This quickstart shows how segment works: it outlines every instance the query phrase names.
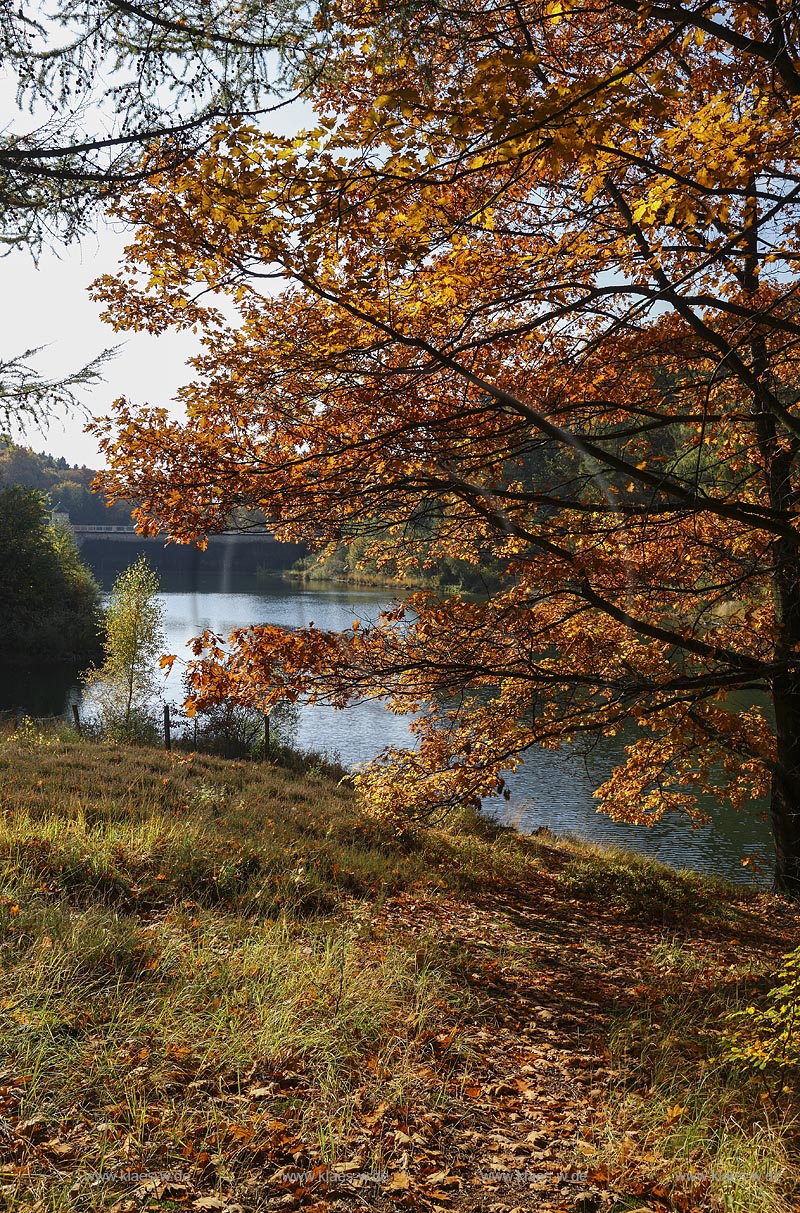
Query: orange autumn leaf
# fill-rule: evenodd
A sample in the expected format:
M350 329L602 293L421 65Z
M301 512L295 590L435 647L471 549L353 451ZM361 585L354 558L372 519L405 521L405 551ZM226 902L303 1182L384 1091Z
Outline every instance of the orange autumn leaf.
M181 541L204 540L246 508L259 510L277 536L329 551L343 542L405 574L456 567L486 579L482 598L418 591L374 622L337 633L265 626L198 638L190 667L193 707L229 700L266 710L281 696L344 704L382 695L393 710L413 712L414 746L386 751L355 775L366 804L387 818L437 811L499 793L531 745L558 746L635 727L620 768L597 780L599 807L621 820L648 825L673 812L698 825L709 791L735 811L770 793L780 887L800 895L800 408L800 311L797 304L800 68L759 9L647 10L622 0L598 8L522 4L442 11L424 3L393 14L391 29L372 8L344 2L329 69L314 85L315 124L291 139L221 122L206 150L175 170L152 151L146 183L119 211L138 227L124 272L95 286L117 328L198 327L204 342L181 398L187 420L122 399L97 429L110 463L101 485L110 496L138 500L140 526ZM264 274L284 276L282 293L264 292Z

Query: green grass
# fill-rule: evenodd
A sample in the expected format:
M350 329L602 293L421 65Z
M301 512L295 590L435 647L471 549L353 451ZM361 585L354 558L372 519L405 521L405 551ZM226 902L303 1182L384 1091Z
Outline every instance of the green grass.
M666 923L682 917L717 920L730 917L730 889L722 880L686 870L676 870L642 854L574 839L569 857L559 876L564 890L584 900L601 901L632 914Z
M23 1121L44 1117L42 1133L86 1174L120 1168L122 1158L136 1158L136 1171L201 1169L223 1154L227 1175L248 1170L268 1144L276 1159L297 1164L291 1145L320 1138L321 1126L335 1121L339 1131L323 1134L326 1161L335 1162L354 1094L369 1100L369 1074L382 1099L402 1103L416 1049L445 995L444 976L406 947L371 940L370 915L387 894L426 879L427 864L413 846L402 848L386 829L358 820L349 789L274 767L72 741L29 729L0 753L3 813L0 822L0 963L2 967L3 1053L20 1085L9 1088L10 1108ZM98 1194L20 1177L20 1192L48 1193L48 1208L95 1208ZM268 1122L261 1128L246 1091L270 1089ZM14 1160L25 1170L25 1137ZM304 1145L299 1161L313 1161Z
M754 997L755 988L768 984L775 961L746 952L737 963L721 959L706 942L700 946L666 937L657 943L650 953L650 973L634 1005L621 1008L611 1027L609 1042L613 1080L598 1138L606 1163L622 1180L627 1175L634 1190L669 1195L677 1209L711 1209L734 1213L789 1213L796 1209L800 1186L797 1164L799 1085L771 1087L768 1076L732 1064L726 1044L727 1016Z
M5 881L29 897L62 896L74 905L102 903L123 910L155 908L183 898L262 913L317 912L344 892L362 896L380 887L399 888L421 877L425 865L399 850L390 831L355 821L350 791L323 780L299 777L286 769L149 750L51 740L0 754L1 803L13 808L0 825Z
M578 1000L611 970L621 991L601 1015L587 1002L583 1027L613 1072L583 1131L608 1208L645 1204L648 1192L669 1192L676 1208L787 1213L800 1190L792 1150L796 1093L776 1092L725 1061L720 1043L727 1011L758 996L782 947L781 934L731 947L766 907L765 895L734 889L621 852L543 835L526 839L465 812L447 828L393 828L366 815L347 784L278 766L84 741L27 725L0 747L0 1187L9 1210L76 1210L188 1206L198 1194L234 1192L248 1211L270 1174L347 1165L389 1174L415 1170L413 1134L429 1123L447 1128L454 1166L485 1169L485 1136L509 1114L508 1095L472 1108L486 1049L499 1023L520 1023L519 1056L538 1043L536 1022L562 1030L559 999ZM148 1192L124 1178L98 1185L97 1174L130 1172L178 1175L171 1188ZM501 1060L511 1089L518 1076L519 1054L508 1044ZM686 1188L676 1174L738 1174ZM413 1199L403 1188L380 1192L381 1207ZM463 1201L437 1196L441 1208L469 1209L466 1186ZM277 1201L293 1190L277 1178L271 1192ZM565 1015L561 1048L573 1048ZM300 1204L322 1210L313 1191ZM780 1181L751 1179L783 1169Z

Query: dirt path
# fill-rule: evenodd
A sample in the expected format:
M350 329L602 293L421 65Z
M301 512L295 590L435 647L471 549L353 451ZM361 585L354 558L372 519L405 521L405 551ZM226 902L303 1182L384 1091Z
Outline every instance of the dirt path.
M313 1100L312 1078L301 1059L284 1059L222 1076L194 1065L189 1040L176 1050L176 1082L190 1090L199 1117L194 1146L191 1125L185 1126L185 1162L177 1178L132 1179L123 1196L77 1206L129 1213L155 1209L221 1213L350 1213L357 1210L420 1210L426 1213L606 1213L614 1209L647 1213L703 1213L720 1208L698 1186L687 1195L644 1182L634 1166L609 1172L603 1161L603 1137L611 1098L624 1079L608 1045L615 1017L650 1007L656 1019L665 975L656 958L670 947L691 957L693 968L670 974L672 996L698 999L753 962L781 956L800 939L800 912L769 895L726 903L721 914L660 914L657 903L638 915L610 897L571 896L559 873L564 855L556 849L533 879L522 886L490 881L458 894L426 887L393 896L373 907L359 901L365 952L381 952L396 944L443 974L442 998L420 1032L411 1023L398 1032L397 1063L405 1068L403 1100L392 1099L393 1071L365 1073L364 1090L356 1079L350 1119L339 1117L333 1165L302 1112ZM67 1188L97 1135L96 1115L76 1105L55 1136L44 1120L30 1119L22 1107L25 1079L0 1076L0 1094L11 1137L0 1145L0 1178L27 1174ZM18 1213L40 1213L69 1205L9 1200L5 1207ZM216 1117L217 1153L205 1147L210 1107Z
M447 1113L424 1116L387 1135L386 1143L409 1184L402 1203L408 1207L499 1213L533 1209L548 1213L589 1213L612 1206L622 1196L636 1196L643 1211L704 1208L658 1189L614 1192L593 1143L609 1093L620 1077L612 1071L607 1038L613 1015L649 996L658 977L652 963L653 952L667 937L675 943L690 942L695 952L713 957L716 972L725 963L740 965L749 953L762 959L765 952L778 956L797 943L799 915L779 899L766 897L739 905L736 923L708 925L638 921L612 907L567 900L543 878L541 886L522 895L519 890L497 888L470 898L398 896L385 906L375 927L389 936L432 938L452 957L471 996L471 1010L457 1030L473 1055L454 1059ZM439 1070L447 1066L447 1037L437 1043Z

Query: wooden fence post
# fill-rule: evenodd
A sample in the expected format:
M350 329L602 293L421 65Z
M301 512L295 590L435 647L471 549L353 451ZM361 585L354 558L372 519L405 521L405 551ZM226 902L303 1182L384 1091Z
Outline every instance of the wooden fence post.
M164 703L164 736L165 748L167 751L171 750L170 715L169 703Z
M71 706L75 729L80 737L82 731L78 705L74 702Z
M264 716L264 757L266 761L269 757L270 749L270 717L267 712Z

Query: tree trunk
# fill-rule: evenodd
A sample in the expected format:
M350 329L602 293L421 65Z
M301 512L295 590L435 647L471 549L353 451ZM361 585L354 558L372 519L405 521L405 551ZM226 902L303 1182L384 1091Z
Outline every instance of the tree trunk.
M770 812L776 856L773 890L800 901L800 675L797 671L797 656L800 649L800 553L796 536L777 536L770 545L773 559L772 577L777 629L775 655L778 671L771 682L776 725L776 763L772 779ZM759 384L771 391L754 390L753 417L758 449L763 462L764 488L776 517L788 518L798 505L794 484L797 444L782 441L770 402L772 387L769 352L765 335L754 328L750 340L751 366ZM743 275L742 284L755 309L760 274L759 219L755 174L751 175L747 188Z
M777 760L772 782L770 812L776 855L774 890L796 900L800 900L800 688L792 678L790 686L777 680L773 689L776 723Z

